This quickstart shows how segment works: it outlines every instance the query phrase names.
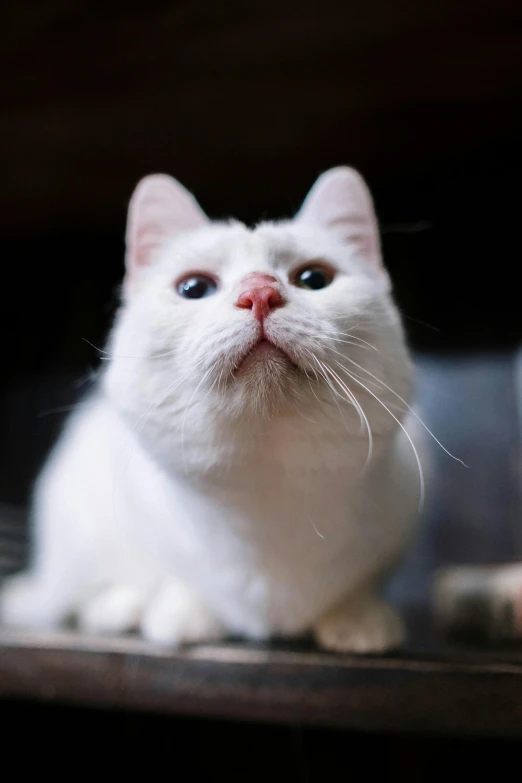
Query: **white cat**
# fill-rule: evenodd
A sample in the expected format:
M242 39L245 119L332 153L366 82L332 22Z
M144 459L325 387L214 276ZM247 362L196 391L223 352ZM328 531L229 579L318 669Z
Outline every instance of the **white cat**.
M34 501L34 559L29 571L7 582L0 601L5 623L34 628L53 628L73 614L84 631L113 635L138 627L146 640L171 646L235 634L257 639L312 631L322 646L361 653L397 647L404 635L399 617L376 596L380 581L401 555L414 528L421 488L416 455L400 421L411 395L411 370L401 324L381 260L377 225L369 192L357 172L340 167L320 176L294 220L247 227L239 222L211 223L191 195L172 178L158 174L141 180L130 203L123 302L110 338L106 365L97 390L70 419L38 481Z

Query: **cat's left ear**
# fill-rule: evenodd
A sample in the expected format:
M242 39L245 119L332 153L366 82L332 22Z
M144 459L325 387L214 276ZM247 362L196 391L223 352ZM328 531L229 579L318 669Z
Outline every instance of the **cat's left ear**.
M361 175L350 167L338 167L329 170L319 177L308 194L295 220L318 226L332 232L341 241L353 247L356 251L375 271L386 274L382 262L378 227L372 199L368 188Z
M173 178L163 174L154 174L146 177L139 182L130 200L126 233L126 271L125 286L127 290L141 268L149 265L154 261L158 251L168 240L184 232L195 230L209 224L209 219L201 209L192 194Z

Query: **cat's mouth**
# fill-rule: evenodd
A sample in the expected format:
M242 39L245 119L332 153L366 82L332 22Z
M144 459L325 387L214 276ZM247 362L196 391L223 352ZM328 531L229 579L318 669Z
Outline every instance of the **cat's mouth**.
M236 367L236 372L246 369L258 363L285 362L291 367L297 368L296 362L290 357L288 353L265 336L258 339L249 349Z

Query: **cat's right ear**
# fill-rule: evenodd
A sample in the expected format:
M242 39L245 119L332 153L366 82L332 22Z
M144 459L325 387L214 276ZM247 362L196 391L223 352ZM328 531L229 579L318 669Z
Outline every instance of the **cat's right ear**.
M124 286L127 293L140 269L154 262L158 252L166 241L184 232L195 230L209 224L209 219L199 206L192 194L173 178L163 174L154 174L146 177L139 182L130 200L126 233L126 273Z
M322 174L311 189L295 219L299 221L318 226L330 232L355 252L367 263L368 268L387 278L381 256L379 234L373 203L368 187L359 173L353 169L345 166L340 166Z

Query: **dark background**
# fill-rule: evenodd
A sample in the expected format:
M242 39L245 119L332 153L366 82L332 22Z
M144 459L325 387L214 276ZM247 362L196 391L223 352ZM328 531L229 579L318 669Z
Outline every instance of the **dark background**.
M36 471L71 402L81 394L97 364L97 353L85 340L102 347L112 317L123 268L123 238L127 203L138 179L154 171L171 173L193 192L211 217L235 216L248 222L293 214L320 171L345 162L362 171L373 192L382 229L384 250L412 346L423 355L456 357L493 352L499 355L516 348L522 336L519 276L522 163L522 4L513 0L351 0L184 1L98 4L77 0L7 0L0 11L0 250L2 261L0 427L0 502L25 503ZM451 764L453 746L376 738L371 747L355 736L306 733L305 746L298 730L243 728L221 724L220 769L227 769L222 747L229 748L238 780L265 740L270 770L282 754L297 780L320 779L323 759L342 772L343 747L382 751L382 769L408 770L407 780L427 780L430 771L420 758L428 748L432 774ZM114 715L102 724L126 741L144 733L151 743L159 730L165 747L180 725L166 719L159 729L146 722ZM215 725L184 723L183 733L198 752L216 754ZM42 710L59 732L83 731L102 718ZM454 754L479 768L485 753L507 752L506 748L460 744ZM29 724L37 737L42 713L4 704L6 720ZM212 775L201 756L199 774ZM236 756L238 740L247 744Z

